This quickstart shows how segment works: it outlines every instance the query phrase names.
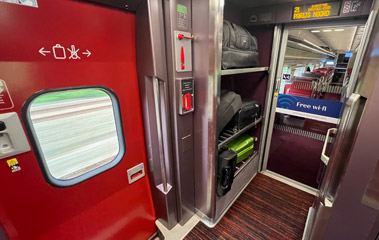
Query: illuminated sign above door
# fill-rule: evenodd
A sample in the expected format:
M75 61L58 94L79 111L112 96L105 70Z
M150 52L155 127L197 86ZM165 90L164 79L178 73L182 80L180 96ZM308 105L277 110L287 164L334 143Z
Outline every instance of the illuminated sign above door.
M340 7L340 2L328 2L326 3L310 4L298 6L294 6L293 9L292 16L292 20L302 20L307 19L322 18L334 16L338 16L339 15Z

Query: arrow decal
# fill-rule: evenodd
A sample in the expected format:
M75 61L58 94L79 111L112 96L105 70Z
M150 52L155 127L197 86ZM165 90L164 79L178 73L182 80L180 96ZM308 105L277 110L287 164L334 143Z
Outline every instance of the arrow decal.
M80 55L79 48L76 46L72 44L70 48L66 48L60 44L56 44L49 50L45 50L45 47L41 47L38 51L38 53L39 53L45 57L49 54L56 59L60 60L65 59L74 60L78 59L79 60L85 56L88 58L93 54L87 49L83 52L81 54L83 55ZM67 49L70 54L71 52L71 55L66 57L66 51ZM0 0L1 3L2 0Z
M44 47L42 47L39 51L39 53L43 55L44 56L46 56L46 53L52 53L49 51L44 51Z
M91 54L92 53L88 50L85 50L87 51L82 53L82 54L87 55L88 58Z

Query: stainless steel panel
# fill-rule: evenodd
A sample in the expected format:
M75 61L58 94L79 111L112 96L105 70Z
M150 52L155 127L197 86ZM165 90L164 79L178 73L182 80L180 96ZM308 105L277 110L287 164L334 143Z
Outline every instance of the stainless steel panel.
M192 34L188 32L178 31L174 31L173 37L175 46L175 59L176 65L175 63L176 71L179 72L188 72L192 71ZM180 34L184 36L184 38L183 39L179 39ZM181 62L182 58L182 53L184 62L183 63Z
M312 223L312 229L309 235L309 239L313 239L317 240L318 239L322 239L322 237L326 229L327 225L326 223L327 223L332 213L333 208L331 207L326 206L321 202L317 201L317 198L316 201L313 207L316 214L314 216ZM318 229L315 232L314 229Z
M0 114L0 121L5 124L5 129L0 130L0 159L2 159L17 155L23 153L30 151L30 147L23 128L21 124L20 120L16 112L6 113Z
M311 239L318 239L322 238L329 239L343 238L358 239L367 237L375 219L379 217L378 211L370 208L362 204L361 200L371 176L374 172L377 161L378 151L376 137L378 135L377 120L379 115L377 104L379 99L378 94L371 94L379 92L379 68L378 70L379 57L377 50L379 46L379 20L376 18L358 79L356 94L352 94L346 104L333 148L330 156L330 160L322 183L320 189L320 195L319 204L328 204L332 207L330 211L317 211L315 221L320 224L314 224L312 230Z
M262 156L260 160L260 171L264 171L267 169L268 159L270 149L276 111L277 102L280 83L282 76L284 62L287 45L288 33L288 29L280 30L278 25L275 30L276 30L276 35L274 35L275 44L273 50L276 49L272 53L272 60L271 62L275 61L275 65L270 68L270 78L267 89L268 92L266 96L267 96L265 114L266 114L264 122L262 134L262 138L264 142Z
M379 216L378 216L375 221L375 222L371 228L370 234L368 235L367 239L374 240L379 240Z
M241 74L246 73L258 72L265 71L269 70L269 67L257 67L253 68L248 68L236 69L232 69L222 70L221 73L222 76L227 75Z
M214 227L221 219L237 199L244 189L249 185L252 180L256 175L258 171L259 153L254 156L238 174L235 178L231 190L227 194L221 197L217 197L216 202L216 212L214 217L202 220L203 223L210 227Z
M165 26L167 60L168 78L168 86L170 101L171 133L174 163L177 203L178 222L182 225L188 221L193 216L195 211L194 168L193 146L186 146L190 150L183 151L182 139L187 136L193 135L193 113L189 113L184 115L180 115L179 108L180 103L177 98L179 89L175 79L192 78L192 72L177 72L175 58L175 31L192 32L192 4L190 0L164 0L163 3ZM185 8L186 16L180 15L179 9ZM188 39L185 41L196 41ZM194 79L196 85L196 79Z
M193 33L195 37L193 48L194 52L193 57L194 60L193 71L195 82L195 98L196 106L194 114L194 118L195 178L196 206L198 214L206 218L214 218L216 209L216 171L217 141L217 125L216 118L217 114L218 97L220 89L221 69L222 36L224 0L211 0L209 1L193 1L192 8L197 10L193 12Z
M365 102L363 114L357 113L350 118L352 122L360 122L355 128L352 124L346 124L346 128L339 129L339 131L345 131L344 138L339 138L340 132L337 135L336 145L333 149L325 179L330 185L323 184L321 191L320 202L333 206L330 215L319 211L316 218L321 220L319 225L314 225L312 231L313 239L366 239L375 223L375 219L379 217L379 212L375 209L368 207L361 202L362 197L371 178L375 171L375 167L378 161L379 149L377 146L377 137L379 133L379 128L376 127L379 114L379 109L377 106L379 99L379 94L374 94L367 100L361 96L352 109L360 109L361 102ZM340 163L333 173L328 169L332 163L338 163L341 162L346 163L344 173L337 183L330 175L336 175L337 179L341 174ZM379 91L379 74L371 79L376 82L374 91ZM343 154L337 155L333 152L340 152ZM351 142L353 145L346 145Z
M365 29L358 49L356 58L351 75L350 80L350 84L349 84L347 89L346 96L349 97L353 92L355 88L359 73L361 69L363 58L367 48L368 42L370 38L374 23L377 16L377 10L371 12L369 17L365 25Z
M159 161L160 165L162 184L163 191L166 193L168 192L168 187L167 174L165 156L163 139L162 124L162 111L160 101L161 103L161 95L159 79L155 77L153 77L153 89L154 103L156 118L155 117L156 122L157 138L157 143L158 147L159 157L157 160Z
M182 149L183 153L187 151L192 150L193 146L193 137L192 135L188 135L182 138Z
M364 97L369 98L373 92L375 81L372 79L379 75L379 54L377 54L377 49L379 46L379 18L375 16L375 22L372 29L371 35L366 51L364 55L364 59L362 65L361 70L359 75L355 92L359 94ZM375 11L375 12L377 16L377 11Z
M170 118L168 106L167 71L165 49L163 15L162 5L160 1L149 0L143 2L136 13L136 24L139 28L136 32L137 58L137 66L141 101L144 125L147 154L148 170L153 199L157 217L169 230L177 223L177 215L176 192L174 185L174 175L171 144L171 137Z
M309 239L310 229L312 228L310 228L313 224L314 217L315 215L315 211L313 207L310 207L308 211L307 219L306 221L306 225L305 225L303 234L302 239L303 240Z
M379 210L379 161L378 161L374 172L368 185L367 186L367 187L362 198L362 203L368 206L377 210Z
M349 160L350 151L354 141L354 136L358 127L361 115L363 111L365 105L366 99L354 93L347 101L340 124L329 160L325 175L321 184L320 189L320 200L325 204L327 200L333 203L335 198Z

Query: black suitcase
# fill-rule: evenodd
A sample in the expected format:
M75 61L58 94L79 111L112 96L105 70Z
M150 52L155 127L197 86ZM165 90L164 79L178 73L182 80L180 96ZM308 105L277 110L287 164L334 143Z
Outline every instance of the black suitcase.
M220 103L218 107L217 118L217 130L219 135L221 132L228 123L233 117L240 109L242 104L241 96L231 91L225 90L221 90Z
M227 129L231 128L235 131L241 130L258 119L260 118L261 110L261 106L258 102L257 100L249 99L243 99L241 108L232 119L229 123Z
M217 187L217 194L220 196L224 196L231 188L233 182L237 158L237 153L231 150L225 150L219 154L218 168L217 179L218 180Z
M257 39L253 36L245 29L239 26L228 21L224 21L223 26L223 35L222 58L222 69L236 68L251 67L255 67L259 65L258 60L258 48Z

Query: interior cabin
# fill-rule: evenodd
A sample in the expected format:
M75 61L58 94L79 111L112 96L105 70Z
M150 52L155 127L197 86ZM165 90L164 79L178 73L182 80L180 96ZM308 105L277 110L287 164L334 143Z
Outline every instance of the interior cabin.
M377 126L379 94L379 2L375 0L196 0L0 0L0 183L0 240L100 239L172 240L223 239L364 239L379 240L379 150L376 138L379 134Z

